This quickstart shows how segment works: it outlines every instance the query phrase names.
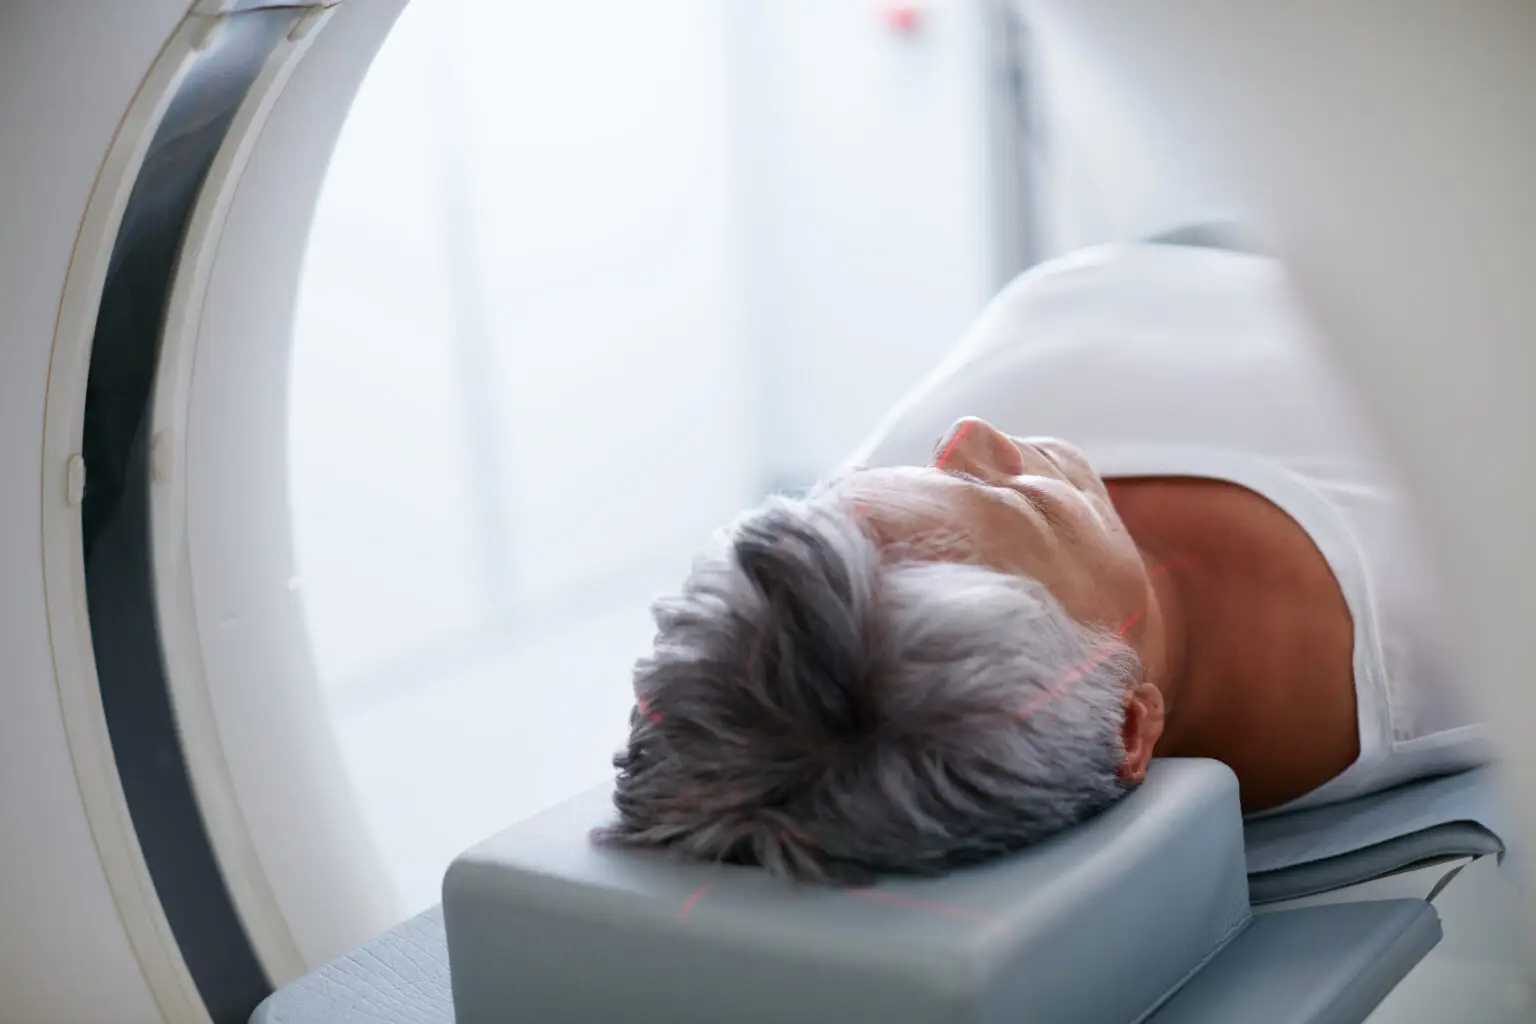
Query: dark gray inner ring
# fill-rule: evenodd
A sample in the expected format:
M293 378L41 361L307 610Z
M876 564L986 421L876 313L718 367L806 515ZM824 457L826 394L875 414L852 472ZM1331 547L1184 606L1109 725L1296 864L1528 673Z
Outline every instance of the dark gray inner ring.
M174 715L156 612L151 526L149 453L153 395L165 318L183 241L209 169L258 73L295 19L294 9L254 10L230 16L182 82L152 140L129 199L110 258L93 339L84 414L82 452L87 470L81 516L88 609L100 690L113 753L136 835L165 915L204 1004L216 1024L242 1024L273 989L239 917L197 804Z

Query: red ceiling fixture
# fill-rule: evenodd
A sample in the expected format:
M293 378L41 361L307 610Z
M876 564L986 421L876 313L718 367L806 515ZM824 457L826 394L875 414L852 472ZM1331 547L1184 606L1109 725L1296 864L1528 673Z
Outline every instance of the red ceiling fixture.
M882 17L888 28L903 34L915 34L921 26L924 10L922 4L909 2L889 2L882 5Z

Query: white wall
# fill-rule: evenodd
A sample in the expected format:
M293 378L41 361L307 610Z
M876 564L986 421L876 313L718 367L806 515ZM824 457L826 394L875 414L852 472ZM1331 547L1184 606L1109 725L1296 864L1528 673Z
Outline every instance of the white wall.
M1080 41L1052 33L1048 47L1038 37L1029 55L1039 138L1033 170L1037 242L1042 256L1058 255L1091 245L1146 236L1190 225L1244 221L1241 204L1229 184L1201 161L1184 159L1191 141L1172 133L1148 96L1128 103L1123 86L1093 53L1082 50Z
M764 347L766 474L791 485L809 482L851 450L890 404L939 358L1001 282L994 279L983 4L959 0L928 4L915 34L894 33L880 18L880 5L854 0L742 0L735 12L743 167L742 198L750 222L754 278L753 326Z
M381 54L344 133L320 205L298 312L291 442L297 552L316 653L363 804L413 905L432 901L446 860L479 837L611 774L609 756L626 731L630 667L650 638L647 603L676 583L705 535L773 486L806 483L845 455L878 416L950 346L994 289L979 3L936 3L916 36L895 35L864 0L665 0L656 4L415 0Z
M332 679L362 673L427 644L473 628L504 607L557 595L623 565L689 544L750 496L753 463L744 395L737 245L728 203L720 9L686 0L658 5L542 5L440 0L410 7L365 87L340 146L316 227L299 315L293 445L299 539L322 672Z

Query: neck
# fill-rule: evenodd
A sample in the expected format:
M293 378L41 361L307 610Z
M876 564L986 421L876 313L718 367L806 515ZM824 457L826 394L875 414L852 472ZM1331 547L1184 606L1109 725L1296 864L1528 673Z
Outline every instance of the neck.
M1143 548L1141 554L1148 572L1152 595L1149 605L1147 640L1143 646L1143 669L1146 679L1162 693L1165 711L1164 732L1156 747L1158 756L1177 756L1198 700L1194 691L1196 645L1192 642L1191 621L1187 584L1193 561L1175 555L1159 554Z

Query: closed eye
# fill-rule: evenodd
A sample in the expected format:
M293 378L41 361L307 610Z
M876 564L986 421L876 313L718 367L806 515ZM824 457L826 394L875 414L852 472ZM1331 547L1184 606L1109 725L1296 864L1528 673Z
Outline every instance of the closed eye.
M964 481L983 487L990 488L994 486L971 474L961 470L951 469L946 469L940 470L945 474Z
M945 474L992 492L1001 491L1022 499L1051 526L1062 529L1070 528L1071 524L1058 513L1049 502L1039 500L1018 489L988 482L962 470L943 469Z

